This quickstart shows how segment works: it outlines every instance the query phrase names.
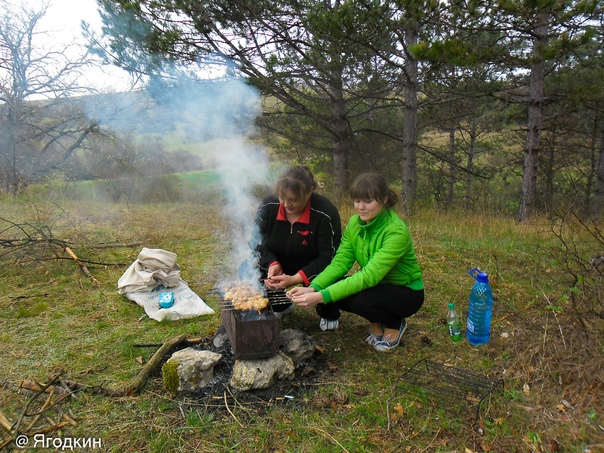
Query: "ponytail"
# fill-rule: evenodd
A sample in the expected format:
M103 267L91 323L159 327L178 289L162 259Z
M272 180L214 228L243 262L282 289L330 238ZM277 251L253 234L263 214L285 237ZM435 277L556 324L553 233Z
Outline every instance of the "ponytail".
M388 196L386 204L387 207L390 208L394 207L397 204L399 200L399 196L398 195L393 189L389 188L388 191Z

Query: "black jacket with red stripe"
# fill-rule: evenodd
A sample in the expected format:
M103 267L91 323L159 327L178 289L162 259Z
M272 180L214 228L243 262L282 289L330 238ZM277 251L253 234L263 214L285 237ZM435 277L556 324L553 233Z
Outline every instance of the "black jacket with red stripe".
M286 219L284 209L277 196L272 195L264 199L257 210L256 221L261 237L261 241L257 248L259 255L259 264L262 274L262 279L266 277L268 267L275 262L280 263L285 274L292 275L298 273L302 276L305 286L330 263L340 243L341 237L341 221L337 208L325 197L313 192L303 214L293 225Z

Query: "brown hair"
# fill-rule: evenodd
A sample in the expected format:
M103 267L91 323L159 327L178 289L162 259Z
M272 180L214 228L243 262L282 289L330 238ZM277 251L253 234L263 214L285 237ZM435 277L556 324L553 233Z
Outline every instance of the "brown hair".
M375 173L363 173L355 178L350 190L350 195L353 200L358 199L374 199L381 203L384 203L386 207L391 208L398 202L398 196L396 192L388 187L388 185L385 179L382 175Z
M313 175L310 169L306 166L294 166L285 171L278 179L275 185L275 193L279 196L283 195L286 191L291 191L297 200L301 200L311 195L316 187L316 183Z

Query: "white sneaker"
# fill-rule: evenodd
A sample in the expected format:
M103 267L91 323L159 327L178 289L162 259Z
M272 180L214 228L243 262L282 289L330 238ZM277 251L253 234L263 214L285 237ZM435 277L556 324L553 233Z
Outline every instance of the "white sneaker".
M338 329L339 327L339 320L329 320L322 318L321 317L320 324L320 329L323 331L334 331Z

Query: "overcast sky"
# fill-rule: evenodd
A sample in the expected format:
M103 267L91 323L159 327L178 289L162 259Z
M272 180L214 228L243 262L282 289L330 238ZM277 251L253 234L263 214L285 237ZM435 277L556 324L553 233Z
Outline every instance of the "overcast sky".
M100 34L102 22L99 14L96 0L0 0L0 9L5 4L14 5L18 11L21 4L34 11L40 11L44 4L48 5L45 16L40 22L36 31L43 40L39 48L49 51L49 46L54 50L63 50L69 45L75 42L82 46L86 46L87 40L83 37L81 24L83 20L90 25L93 30ZM92 68L83 75L84 79L79 79L79 85L93 88L101 92L127 91L131 89L132 78L124 71L111 64L102 68ZM200 65L196 70L199 77L204 78L224 77L226 66L210 66ZM74 59L83 54L83 48L81 54L74 55Z
M98 6L95 0L22 0L26 4L31 8L37 9L45 3L49 5L45 16L40 25L40 31L46 32L56 40L57 44L67 44L75 41L83 45L87 44L82 35L81 24L82 20L87 21L95 30L100 31L101 25L101 20L97 11ZM112 66L101 69L93 69L85 77L91 82L94 87L102 91L116 91L128 89L129 85L127 75L116 67ZM20 4L20 0L8 0L14 4Z

